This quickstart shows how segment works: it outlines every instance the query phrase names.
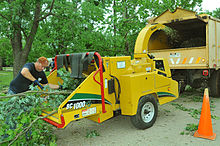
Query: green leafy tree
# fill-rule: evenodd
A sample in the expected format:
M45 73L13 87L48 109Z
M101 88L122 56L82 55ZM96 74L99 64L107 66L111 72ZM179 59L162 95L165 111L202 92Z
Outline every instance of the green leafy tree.
M217 18L220 19L220 8L218 8L212 12L212 16Z
M10 42L11 41L6 38L0 38L0 61L2 58L2 64L0 62L0 69L1 67L2 66L7 66L12 65L13 62L12 51Z
M53 6L55 0L51 1L45 0L4 0L0 2L0 25L1 31L0 29L1 34L9 38L11 42L11 44L13 51L13 56L14 60L13 65L14 77L15 77L20 69L25 63L26 62L37 32L39 25L40 22L45 19L49 17L48 16L52 15Z
M33 48L30 53L30 58L34 58L38 53L45 54L46 57L52 57L58 54L71 53L78 52L95 51L102 51L104 46L105 38L104 34L102 32L103 27L98 25L104 21L104 15L105 11L103 9L103 4L95 1L67 1L57 1L53 11L54 15L50 19L46 19L41 22L41 26L38 30L38 34L36 36L35 41L33 44Z
M75 33L77 29L76 30L75 24L74 24L77 19L76 12L76 5L74 2L62 1L56 1L57 5L54 6L54 16L42 22L42 27L38 29L40 33L36 36L36 41L34 45L36 49L43 50L39 47L45 48L46 52L45 54L55 55L64 53L68 47L70 47L74 41ZM42 44L40 45L37 44Z
M220 19L220 8L215 8L217 9L211 12L208 11L204 12L216 18Z
M147 19L150 17L157 16L167 9L174 10L177 6L191 10L196 10L196 6L201 6L202 0L153 0L148 0L144 1L138 0L105 0L107 1L99 0L72 1L62 0L57 1L41 0L4 0L0 2L0 21L1 35L9 38L10 39L13 51L14 63L14 76L28 59L33 60L40 56L52 57L57 54L90 51L99 51L103 55L132 55L135 41L139 32L147 23Z
M175 7L180 7L184 9L195 11L201 10L201 6L202 0L171 0L147 0L146 2L145 0L145 5L148 5L149 12L153 15L151 16L157 16L161 14L163 12L168 9L172 11L173 11L177 8Z
M148 20L146 19L150 16L149 15L145 10L143 7L142 1L124 0L114 0L111 5L113 5L112 10L110 9L112 11L112 15L109 15L106 20L108 24L106 35L107 36L109 41L113 43L109 47L109 49L114 50L115 54L130 55L133 53L134 44L139 31L143 28L146 23L142 20Z
M204 14L202 13L207 14L216 18L220 19L220 8L216 8L216 10L210 11L206 10L200 13L200 14Z
M107 12L112 15L106 15L108 16L106 20L107 24L108 24L107 31L105 35L106 36L107 36L108 40L114 44L110 46L110 50L114 50L117 52L124 52L121 54L131 55L133 52L134 45L138 34L143 27L147 24L147 20L151 17L157 16L159 15L166 10L169 9L172 11L176 9L176 7L180 7L185 9L197 11L196 7L200 8L201 6L202 0L193 0L195 1L187 0L147 0L143 1L139 0L114 0L106 7L110 7L108 11Z

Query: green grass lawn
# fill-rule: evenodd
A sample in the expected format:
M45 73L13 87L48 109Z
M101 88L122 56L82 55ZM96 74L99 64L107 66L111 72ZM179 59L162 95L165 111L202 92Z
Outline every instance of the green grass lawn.
M10 82L13 80L13 71L9 71L8 69L5 71L0 71L0 91L5 88L9 87ZM44 73L48 76L50 72L46 72Z
M11 71L0 71L0 89L1 91L4 87L5 88L9 87L9 85L11 81L13 78L13 72Z

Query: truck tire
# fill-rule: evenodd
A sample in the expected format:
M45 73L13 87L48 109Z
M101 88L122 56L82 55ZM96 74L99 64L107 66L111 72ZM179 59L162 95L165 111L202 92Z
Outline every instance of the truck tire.
M136 115L132 116L131 119L131 123L138 129L146 129L152 127L155 122L157 117L158 111L157 101L153 95L144 95L139 101Z
M209 77L208 85L210 96L216 97L220 97L220 70L216 70L218 71L215 71L212 73L210 79Z
M179 90L179 94L183 93L185 91L186 83L185 81L178 81L178 84L179 88L178 86Z

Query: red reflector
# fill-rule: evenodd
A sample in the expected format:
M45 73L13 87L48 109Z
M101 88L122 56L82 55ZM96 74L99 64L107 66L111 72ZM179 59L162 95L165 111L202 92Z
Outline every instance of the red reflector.
M209 73L208 70L203 70L203 74L204 76L208 76Z

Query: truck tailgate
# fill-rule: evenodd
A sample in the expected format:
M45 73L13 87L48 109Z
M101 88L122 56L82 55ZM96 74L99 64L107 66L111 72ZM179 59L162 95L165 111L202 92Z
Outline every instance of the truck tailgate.
M149 50L149 54L150 53L156 57L159 58L167 58L168 61L171 69L195 69L195 68L199 69L208 68L208 58L206 46L201 46L203 47L182 48L174 49L153 50Z

